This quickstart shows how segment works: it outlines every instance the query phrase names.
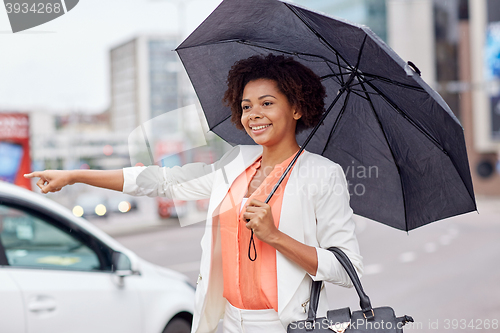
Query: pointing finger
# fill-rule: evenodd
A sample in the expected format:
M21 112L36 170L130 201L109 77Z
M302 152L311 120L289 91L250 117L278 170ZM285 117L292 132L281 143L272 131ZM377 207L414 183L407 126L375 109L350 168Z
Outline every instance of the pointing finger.
M26 178L29 178L40 177L40 172L32 172L28 174L24 174L25 179Z

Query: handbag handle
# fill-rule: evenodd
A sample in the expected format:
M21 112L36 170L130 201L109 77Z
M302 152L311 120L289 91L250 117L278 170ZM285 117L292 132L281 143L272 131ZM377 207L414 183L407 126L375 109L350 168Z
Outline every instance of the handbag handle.
M340 249L336 247L331 247L327 249L334 254L349 276L357 292L360 299L360 306L364 316L367 319L373 318L374 314L369 297L364 291L355 269L347 255ZM308 316L307 321L311 323L315 320L319 300L320 292L323 281L313 281L311 288L311 292Z

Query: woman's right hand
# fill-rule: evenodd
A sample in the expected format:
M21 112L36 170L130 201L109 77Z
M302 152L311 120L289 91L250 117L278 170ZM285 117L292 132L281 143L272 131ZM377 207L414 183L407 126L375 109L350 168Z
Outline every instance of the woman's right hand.
M36 184L41 190L41 192L45 194L51 192L56 192L60 191L63 187L67 185L71 185L75 183L72 179L70 170L47 170L43 171L35 171L31 173L23 175L25 178L29 178L40 177Z

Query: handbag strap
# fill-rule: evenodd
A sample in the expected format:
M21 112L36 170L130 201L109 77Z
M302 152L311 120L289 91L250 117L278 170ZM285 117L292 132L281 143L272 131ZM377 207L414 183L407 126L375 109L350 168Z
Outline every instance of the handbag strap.
M367 319L373 318L374 315L370 300L368 296L364 291L358 276L352 263L345 253L340 249L336 247L331 247L327 249L332 252L346 271L352 282L357 292L360 299L360 306L364 316ZM313 281L311 288L311 292L308 316L307 321L311 323L315 321L319 300L320 292L323 281Z

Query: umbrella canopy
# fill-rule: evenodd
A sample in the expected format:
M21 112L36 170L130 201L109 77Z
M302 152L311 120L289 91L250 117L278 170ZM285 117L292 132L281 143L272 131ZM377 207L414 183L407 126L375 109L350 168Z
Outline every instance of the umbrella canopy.
M327 108L322 122L316 129L304 131L296 137L300 146L307 144L306 150L325 156L343 167L348 181L354 213L406 231L440 219L476 210L475 202L462 126L442 98L422 80L416 67L411 67L368 28L325 16L295 5L275 0L226 0L176 49L187 71L205 113L210 129L231 144L255 144L245 131L239 130L232 124L230 108L223 105L222 98L227 87L226 78L231 66L237 61L257 54L266 55L270 53L290 56L310 68L321 77L327 93L325 104ZM312 131L316 131L313 136L308 138Z

